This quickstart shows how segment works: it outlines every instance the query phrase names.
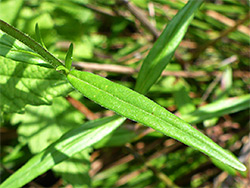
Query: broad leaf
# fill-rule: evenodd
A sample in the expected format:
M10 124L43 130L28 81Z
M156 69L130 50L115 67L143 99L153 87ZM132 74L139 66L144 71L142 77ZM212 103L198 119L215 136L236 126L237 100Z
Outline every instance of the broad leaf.
M0 1L0 19L2 19L13 25L15 25L17 20L17 18L19 14L22 7L23 3L24 0L10 0L6 1Z
M2 56L13 60L20 61L26 63L35 64L48 67L52 67L51 65L44 61L42 57L33 51L28 47L19 41L4 33L0 30L0 56Z
M82 124L84 118L83 114L78 111L65 99L62 97L60 98L55 98L52 105L40 106L28 106L25 110L25 114L16 114L13 118L13 122L11 123L16 123L21 122L18 128L19 141L28 143L29 148L33 154L40 152L51 144L57 140L66 132L73 128L75 128Z
M238 161L237 158L227 152L216 144L210 139L184 121L179 118L144 96L121 85L112 82L106 79L88 72L84 72L72 70L67 77L72 86L82 93L83 95L104 107L114 111L118 114L148 126L182 142L199 150L204 153L221 161L239 170L246 170L245 166Z
M135 90L143 94L145 94L149 89L157 80L166 66L170 61L173 56L176 49L184 36L196 10L200 7L204 0L190 0L177 14L171 21L164 30L150 51L143 63L138 76L135 88Z
M97 120L88 122L77 128L71 130L62 136L58 141L51 145L42 152L38 154L31 159L22 167L7 179L0 187L3 188L17 188L21 187L36 177L42 174L57 164L71 157L77 153L87 148L96 143L109 134L119 126L125 119L118 116L113 116L111 117L104 118Z
M63 96L69 93L72 89L65 79L64 76L52 69L46 68L39 66L22 63L6 59L0 57L0 76L1 74L0 83L0 107L3 112L22 112L27 104L34 105L40 105L51 104L53 98L59 96Z
M89 148L82 151L76 154L70 158L60 163L53 167L53 171L57 173L56 174L61 176L65 183L65 185L68 184L72 185L74 187L91 187L91 179L89 175L90 165L90 152L93 149Z

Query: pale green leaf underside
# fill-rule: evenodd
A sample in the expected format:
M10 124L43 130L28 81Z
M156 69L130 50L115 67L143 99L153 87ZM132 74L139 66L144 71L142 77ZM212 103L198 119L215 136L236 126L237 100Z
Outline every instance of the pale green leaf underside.
M166 66L172 58L176 49L184 36L196 10L199 8L204 1L202 0L190 0L177 14L171 21L164 30L150 51L143 63L138 76L135 88L139 93L145 94L150 88L157 80Z
M28 104L32 105L36 105L51 104L53 98L59 96L63 96L69 93L72 89L70 85L66 81L64 76L52 69L43 67L14 61L0 57L0 89L0 107L3 112L19 112L23 111L25 106Z
M87 148L96 143L109 134L118 127L124 122L125 118L115 115L115 116L104 118L86 123L78 128L71 130L62 136L58 141L51 145L46 149L42 152L38 154L31 159L23 166L5 181L0 187L3 188L16 188L21 187L36 177L42 174L57 164L71 157L77 153Z
M245 166L238 161L233 155L227 152L216 144L210 139L179 118L144 96L121 85L112 82L106 79L91 73L73 70L67 77L70 83L85 96L104 107L114 111L118 114L143 124L161 132L199 150L207 155L215 158L239 170L246 170Z

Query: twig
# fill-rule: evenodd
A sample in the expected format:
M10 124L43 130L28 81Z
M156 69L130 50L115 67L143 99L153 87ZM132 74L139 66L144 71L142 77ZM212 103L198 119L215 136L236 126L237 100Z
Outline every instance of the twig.
M250 16L250 13L249 13L241 20L239 20L234 24L235 25L221 32L220 36L215 39L210 41L204 45L198 48L195 54L194 54L192 59L194 60L194 59L198 58L200 54L204 51L210 46L212 46L224 37L228 35L230 33L234 31L242 24L246 21L249 20Z
M139 72L134 69L129 67L127 67L118 65L106 64L90 63L80 62L75 63L71 64L78 69L85 69L89 71L104 71L116 73L127 74L133 74L137 72Z
M221 74L217 76L216 79L213 80L213 81L209 86L205 92L202 97L202 101L206 101L210 94L213 90L217 84L218 84L222 77L222 74Z
M202 101L206 101L209 96L215 87L219 82L222 78L223 77L223 73L219 74L218 74L214 80L209 86L206 91L203 95L202 97ZM237 60L237 56L231 56L231 57L224 59L220 64L221 68L223 66L225 66L234 62Z
M85 115L88 120L92 120L100 118L99 117L88 109L86 106L79 101L69 96L66 97L66 98L68 101L70 103L78 110Z
M125 5L130 12L132 14L138 19L140 23L148 29L154 37L155 40L160 36L161 32L159 32L156 28L149 20L145 14L137 7L127 0L116 0L118 1ZM185 67L186 62L182 59L181 55L180 55L176 52L175 51L175 56L177 60L181 63L182 67Z
M159 32L151 23L147 18L145 14L137 7L127 0L118 0L118 2L119 2L126 6L127 8L130 12L132 14L139 20L142 24L143 25L152 33L155 39L159 37L160 33Z
M91 10L100 14L101 14L113 17L116 16L113 12L105 10L99 7L94 6L89 4L80 3L78 2L74 2L77 4L81 6Z
M145 45L141 47L135 51L132 52L127 55L124 56L118 59L118 62L122 62L127 61L132 58L140 56L139 57L143 56L142 55L142 53L146 51L147 54L148 52L148 50L153 46L149 45Z
M135 158L139 161L144 164L143 168L132 172L122 177L117 181L116 185L119 186L124 184L132 178L139 174L139 173L144 171L147 169L152 171L156 177L160 180L168 187L178 187L178 186L174 184L170 178L156 168L145 160L143 156L136 151L131 144L127 144L127 147L134 157Z
M126 74L131 75L139 72L138 71L138 70L133 68L124 66L109 64L88 63L83 62L76 62L72 65L78 69L84 69L88 71L103 71L115 73ZM171 76L188 78L207 77L212 77L217 76L222 74L222 72L220 71L207 72L203 71L197 71L193 72L185 71L163 71L162 76ZM250 78L250 72L248 71L244 71L236 70L233 73L234 78L235 77L242 78Z
M228 26L229 26L233 27L236 23L235 21L217 12L212 10L208 10L207 12L206 10L206 15L207 15L215 19ZM250 29L247 27L243 25L241 25L236 29L239 31L247 35L249 35L250 33Z

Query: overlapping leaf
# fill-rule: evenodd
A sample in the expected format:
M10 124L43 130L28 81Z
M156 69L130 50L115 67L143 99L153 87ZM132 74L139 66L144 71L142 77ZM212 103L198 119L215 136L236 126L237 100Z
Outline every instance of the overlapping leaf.
M33 154L40 152L51 144L57 140L66 132L73 128L75 128L82 124L84 118L83 114L78 111L70 105L67 100L62 97L58 98L55 98L52 105L40 106L28 106L25 110L25 114L15 114L12 121L15 123L21 122L18 128L19 141L23 142L27 142L30 150Z
M245 167L233 156L216 145L209 139L187 124L164 109L143 96L126 88L89 73L81 73L77 71L72 71L68 76L69 80L75 88L82 92L84 95L107 108L109 108L120 114L149 126L200 150L208 155L213 157L243 171ZM119 126L123 122L124 118L113 117L107 118L110 123L101 120L97 121L99 124L91 128L88 124L81 128L71 131L65 135L59 140L44 151L32 159L5 182L2 186L15 187L19 187L23 185L60 162L64 160L99 140ZM142 81L137 86L138 91L145 93L157 79L163 69L172 57L175 49L183 36L195 10L199 7L200 2L191 0L187 7L193 2L193 9L192 6L180 12L179 21L172 21L172 29L180 28L176 30L171 30L170 24L170 33L169 37L171 41L165 41L169 46L161 46L162 42L158 42L158 47L152 48L151 57L152 63L148 67L145 65L139 77ZM6 43L1 47L3 56L17 60L30 63L41 64L40 57L35 54L29 49L24 49L25 54L22 50L14 49L12 44L8 46ZM42 99L48 102L51 97L43 97ZM20 69L16 70L26 70L26 65ZM30 83L29 81L20 88L22 88ZM17 73L13 71L13 76ZM45 91L43 87L41 91ZM23 57L18 59L21 55ZM16 87L17 83L14 86Z
M44 61L42 57L33 51L25 45L19 41L4 33L0 30L0 56L1 56L12 59L13 60L22 62L26 63L35 64L47 67L52 67L51 65Z
M0 19L6 20L8 22L13 25L17 24L16 23L17 17L19 14L23 4L24 0L11 0L7 1L0 1Z
M22 167L6 180L0 187L3 188L16 188L21 187L36 177L42 174L56 165L88 147L96 143L103 138L109 134L119 126L125 119L118 116L109 117L86 123L79 127L71 130L62 136L59 140L52 144L42 152L38 154L31 159Z
M171 21L164 30L150 51L143 63L138 76L135 88L135 90L143 94L145 94L149 89L157 80L166 66L170 61L173 56L175 51L182 39L193 17L196 10L200 7L204 0L190 0L178 13Z
M58 175L60 175L65 182L65 184L69 184L73 186L74 187L85 187L87 188L91 186L91 179L89 175L90 165L90 152L93 150L90 148L82 151L76 154L70 158L53 167L53 171Z
M223 162L239 170L245 170L245 166L238 161L233 155L227 152L207 137L197 130L192 127L187 123L177 117L144 96L121 85L112 82L106 79L91 73L72 70L67 77L72 86L82 93L83 95L104 107L114 111L123 116L148 126L182 142L199 150L207 155Z
M1 77L0 82L0 107L3 112L22 112L24 108L27 104L36 105L51 104L53 98L59 96L63 96L69 93L72 89L65 79L64 76L52 69L46 68L39 66L22 63L6 59L0 57L0 73Z

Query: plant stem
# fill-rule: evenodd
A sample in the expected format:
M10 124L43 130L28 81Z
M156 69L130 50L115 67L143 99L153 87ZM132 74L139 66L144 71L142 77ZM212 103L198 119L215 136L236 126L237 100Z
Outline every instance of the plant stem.
M60 60L55 57L49 52L45 49L38 43L27 35L0 19L0 29L9 35L25 44L26 45L43 57L46 61L56 68L61 65L63 65L60 61Z
M125 5L132 15L134 15L142 24L143 25L152 33L155 39L156 39L160 36L160 32L155 28L147 18L147 16L141 11L143 10L141 10L130 2L126 0L119 0L119 2Z

